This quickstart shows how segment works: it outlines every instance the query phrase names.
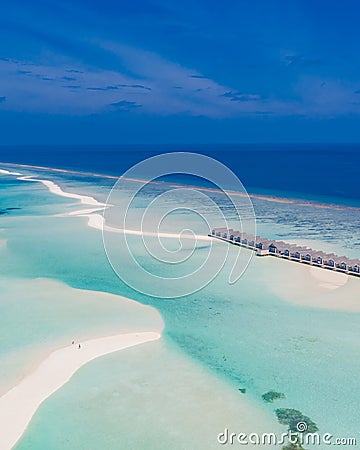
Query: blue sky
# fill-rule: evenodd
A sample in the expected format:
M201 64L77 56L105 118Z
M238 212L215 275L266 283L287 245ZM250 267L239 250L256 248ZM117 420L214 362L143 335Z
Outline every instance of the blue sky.
M139 1L79 0L75 2L42 0L36 1L3 0L0 18L0 128L2 144L234 143L241 142L359 142L360 96L360 7L357 1L233 1Z

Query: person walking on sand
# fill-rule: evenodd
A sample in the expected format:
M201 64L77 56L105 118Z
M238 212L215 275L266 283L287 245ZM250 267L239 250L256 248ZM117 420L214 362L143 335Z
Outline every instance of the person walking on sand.
M81 345L79 343L78 348L79 349L81 349Z

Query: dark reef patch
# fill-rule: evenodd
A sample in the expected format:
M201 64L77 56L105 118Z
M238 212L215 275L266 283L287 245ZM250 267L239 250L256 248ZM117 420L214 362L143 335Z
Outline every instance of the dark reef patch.
M262 399L266 402L268 403L272 403L276 400L286 399L285 398L285 394L275 391L272 390L262 395Z
M288 426L289 431L296 433L301 432L305 434L308 433L314 433L318 431L318 428L315 422L314 422L308 417L304 415L299 411L295 409L281 408L275 410L276 415L278 420L280 424Z

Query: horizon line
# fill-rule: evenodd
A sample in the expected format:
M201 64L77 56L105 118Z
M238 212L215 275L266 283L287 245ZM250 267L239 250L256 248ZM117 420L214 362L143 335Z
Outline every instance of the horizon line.
M54 143L32 144L18 144L14 143L10 144L0 144L0 149L13 148L57 148L76 147L81 148L85 147L88 148L109 147L116 148L139 147L146 147L150 148L155 147L208 147L212 148L220 146L228 147L243 146L251 146L255 147L260 146L276 146L274 145L283 146L310 146L308 145L317 146L360 146L360 141L356 142L348 142L340 141L336 142L316 141L307 141L301 142L291 141L287 142L283 141L279 142L276 141L272 142L240 142L228 143L224 142L208 143L130 143L112 143L114 144L100 143L96 144L92 143L74 143L58 144Z

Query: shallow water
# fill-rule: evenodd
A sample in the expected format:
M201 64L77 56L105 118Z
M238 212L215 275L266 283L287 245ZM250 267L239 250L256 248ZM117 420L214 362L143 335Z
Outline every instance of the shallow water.
M329 432L337 436L356 436L358 427L357 419L360 396L356 374L360 372L360 363L355 356L360 349L359 313L305 307L286 301L287 294L278 288L283 276L288 276L280 261L267 258L253 258L244 276L234 285L228 285L228 276L238 250L232 247L225 267L210 285L198 292L180 299L159 299L144 296L134 291L119 280L109 266L102 244L101 233L86 226L87 217L61 217L53 215L79 209L79 204L48 193L44 187L35 183L17 182L6 187L2 202L14 204L21 198L23 210L2 216L0 239L7 239L7 245L0 263L2 276L14 283L19 276L30 279L44 277L62 281L75 288L109 292L122 295L156 307L165 321L165 353L170 359L175 357L171 350L174 345L179 358L192 358L225 383L216 385L219 392L225 389L237 396L239 387L247 389L246 398L259 410L272 412L276 406L299 409L317 423L321 432ZM96 400L92 399L89 391L78 386L91 386L95 375L128 357L134 363L132 350L91 363L77 374L73 381L56 394L39 411L18 447L39 449L44 444L63 449L66 441L72 449L85 438L75 426L82 419L84 430L91 430L97 405L118 394L114 378L97 387ZM269 237L297 240L309 239L318 243L320 250L326 245L347 256L356 256L359 243L358 226L360 213L356 210L329 210L257 200L254 207L257 212L259 234ZM120 405L110 399L110 412L101 418L101 430L108 430L97 439L107 448L126 448L114 444L121 439L126 443L130 442L133 420L126 421L125 428L117 428L114 422L124 416L124 408L136 408L128 396L126 402ZM103 199L108 188L98 180L93 184L56 175L64 188ZM306 292L318 303L325 296L337 297L340 303L345 292L353 298L360 298L358 279L333 291ZM31 333L31 322L28 327L13 329L8 320L2 323L10 336L19 336L19 344L13 346L14 353L21 346L21 335L25 340ZM285 393L286 398L273 405L264 405L260 396L271 389ZM91 320L84 316L81 327L91 333L103 330L94 322L99 312L92 309ZM134 254L150 267L155 264L147 259L137 239L132 237ZM56 434L46 432L46 422L63 410ZM169 448L169 440L161 447L155 447L159 429L151 437L151 446L147 447L141 436L134 448ZM197 249L188 268L195 267L208 250L207 244ZM169 420L167 406L158 401L157 422ZM189 216L177 215L176 228L189 222ZM150 370L168 377L161 372L161 357ZM178 380L173 376L164 383L170 387ZM48 337L49 331L42 322L36 322ZM116 316L109 317L109 326L116 324ZM126 366L127 375L131 380L132 366ZM67 440L60 436L64 429L68 430ZM199 231L202 227L192 218L192 223ZM162 389L154 388L158 398ZM180 441L178 448L190 441ZM139 348L133 355L146 351ZM78 404L73 397L80 394ZM67 419L65 411L72 411ZM184 401L184 412L189 405ZM295 269L290 276L297 276ZM104 313L104 324L108 316ZM131 392L137 389L133 384Z
M273 423L269 412L255 407L239 392L232 389L223 382L168 344L157 342L116 353L92 362L78 372L69 383L41 407L31 426L17 446L17 450L45 448L77 450L84 448L91 450L102 448L111 449L185 450L193 448L218 449L217 435L227 427L236 432L265 432L274 429L280 433L283 428Z

